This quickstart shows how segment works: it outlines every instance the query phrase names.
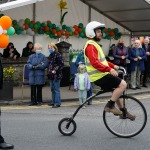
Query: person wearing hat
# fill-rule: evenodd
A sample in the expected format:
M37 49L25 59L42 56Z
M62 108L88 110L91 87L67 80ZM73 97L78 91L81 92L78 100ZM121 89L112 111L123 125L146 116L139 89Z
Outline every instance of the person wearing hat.
M102 39L102 30L106 27L104 26L106 25L96 21L92 21L86 25L85 31L88 38L88 40L85 45L84 50L85 63L88 74L89 74L90 82L92 82L98 86L100 86L103 90L108 89L112 89L113 91L111 98L106 105L104 109L106 112L110 112L114 114L114 115L118 115L121 116L123 111L127 111L126 110L124 110L122 103L119 99L119 98L122 94L126 88L127 86L126 82L118 77L118 74L116 70L117 70L120 68L116 65L107 61L101 47L98 42ZM133 115L128 112L127 113L127 115L129 119L135 119L136 116ZM115 103L117 103L118 107L118 108L115 107Z
M1 134L1 125L0 127L0 149L12 149L15 147L11 144L6 143L4 139ZM3 87L3 69L2 64L0 59L0 91ZM1 116L1 107L0 109L0 118ZM0 121L1 121L1 120L0 119Z

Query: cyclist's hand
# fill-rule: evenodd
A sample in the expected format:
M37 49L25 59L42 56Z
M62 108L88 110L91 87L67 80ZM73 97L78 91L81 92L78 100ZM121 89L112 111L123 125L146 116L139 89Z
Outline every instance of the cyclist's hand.
M117 70L120 68L118 67L120 66L114 65L114 69Z
M113 69L111 69L110 72L110 74L114 76L118 76L118 73Z

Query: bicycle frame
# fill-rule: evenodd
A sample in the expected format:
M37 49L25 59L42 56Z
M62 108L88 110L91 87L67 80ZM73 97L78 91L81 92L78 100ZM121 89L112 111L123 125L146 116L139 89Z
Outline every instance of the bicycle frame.
M110 92L114 91L112 89L109 89L105 90L101 90L96 93L85 100L82 104L82 105L79 106L76 110L72 116L72 118L71 116L67 125L69 128L69 126L71 122L75 117L80 109L91 99L97 96L98 95L109 92ZM120 70L117 72L123 75L123 80L125 75L126 75L126 71L124 67L120 67ZM125 109L125 99L123 99L123 105ZM122 113L124 114L123 117L126 117L126 113ZM123 96L125 93L126 92L123 92Z
M80 109L91 99L101 94L108 92L112 92L112 90L101 90L99 91L85 100L82 105L79 106L76 110L72 116L71 118L70 116L70 123L71 121L72 120L73 120L77 114Z

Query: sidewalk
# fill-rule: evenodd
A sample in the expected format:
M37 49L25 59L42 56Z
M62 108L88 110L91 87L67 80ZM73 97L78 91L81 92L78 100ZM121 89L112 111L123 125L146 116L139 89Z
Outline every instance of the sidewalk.
M0 101L0 105L28 105L26 104L30 103L30 86L25 86L24 89L24 99L22 99L22 89L19 85L18 87L14 87L13 91L14 99L13 101ZM65 101L78 101L78 93L74 91L73 87L73 85L69 91L69 87L68 86L66 87L61 87L61 98L62 102ZM134 95L149 94L150 92L150 83L149 83L147 88L141 87L143 88L135 90L129 89L127 89L128 96L129 95ZM51 93L50 88L49 86L45 86L44 88L43 86L43 101L44 103L48 103L51 99ZM107 93L105 93L96 97L95 100L102 99L106 99L110 97L111 96L111 92Z

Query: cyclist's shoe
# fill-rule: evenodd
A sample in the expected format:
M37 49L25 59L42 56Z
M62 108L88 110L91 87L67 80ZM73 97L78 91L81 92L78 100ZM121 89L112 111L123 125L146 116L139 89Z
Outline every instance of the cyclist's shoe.
M131 119L129 120L134 121L136 117L136 116L131 114L128 112L125 114L127 115L126 118ZM120 119L123 119L123 115L120 115Z
M120 111L114 106L111 108L109 108L106 104L105 109L104 107L105 112L110 112L117 116L120 115L122 115L122 111Z
M126 108L124 108L121 110L123 113L121 116L120 114L120 119L124 119L124 118L123 114L125 113L126 114L125 118L127 118L131 120L132 121L134 121L136 117L136 116L131 114L131 113L128 112Z

